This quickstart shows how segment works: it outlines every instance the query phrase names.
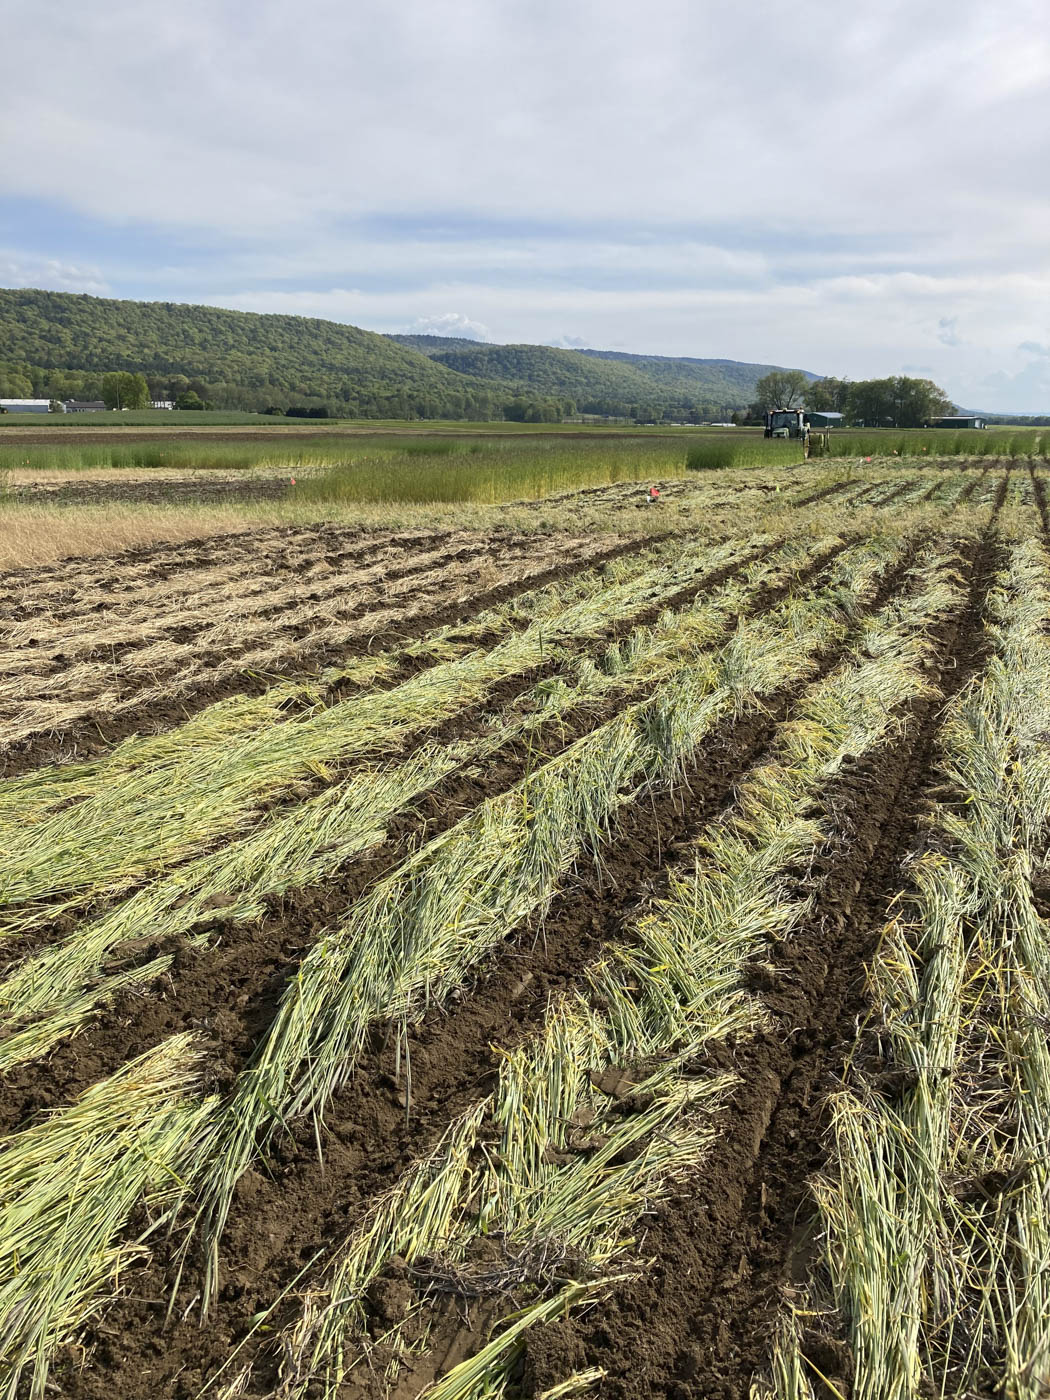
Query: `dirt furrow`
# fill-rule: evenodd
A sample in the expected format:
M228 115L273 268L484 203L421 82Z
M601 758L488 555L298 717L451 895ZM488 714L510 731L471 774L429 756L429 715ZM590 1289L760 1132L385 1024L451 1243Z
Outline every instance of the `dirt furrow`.
M45 764L78 761L104 753L131 734L159 732L173 728L214 702L234 696L262 694L273 682L273 676L242 672L217 682L206 677L170 699L149 701L109 716L102 714L69 723L11 744L0 750L0 777L10 777ZM655 537L632 538L581 550L576 558L557 557L548 563L537 559L537 567L508 582L481 589L467 596L435 597L431 605L341 645L326 643L300 648L281 671L290 678L313 675L323 667L341 665L355 657L372 654L422 636L439 627L455 623L537 587L571 577L600 563L646 549L658 542Z
M809 1260L807 1179L824 1161L823 1094L837 1082L865 1004L864 963L872 954L900 883L900 861L915 838L943 702L934 698L913 704L906 733L875 757L846 769L826 798L832 828L824 852L801 888L815 881L820 898L815 916L775 952L776 975L758 984L774 1029L738 1044L728 1043L712 1063L742 1077L719 1140L690 1188L656 1212L642 1246L654 1267L586 1318L540 1334L530 1344L529 1371L539 1387L565 1375L579 1357L608 1371L603 1393L618 1400L658 1397L683 1400L747 1400L753 1375L768 1363L773 1333L782 1313L785 1291L807 1272ZM984 662L981 607L997 562L998 549L987 540L974 561L968 607L941 641L936 671L946 700L952 698ZM838 1353L829 1342L812 1358L839 1386L849 1381L836 1370Z
M118 1303L107 1319L106 1346L108 1361L63 1378L63 1392L76 1400L143 1399L159 1386L178 1400L188 1400L244 1335L254 1315L269 1304L323 1243L338 1237L363 1206L439 1136L453 1114L490 1088L500 1060L493 1043L516 1039L542 1022L551 994L575 984L587 963L620 935L623 921L644 900L662 892L675 853L730 801L739 776L765 753L779 724L789 715L801 687L794 685L773 696L758 715L719 726L673 791L660 793L630 808L600 863L582 860L571 887L557 898L544 919L519 930L471 988L413 1032L411 1047L413 1093L410 1107L393 1076L393 1051L377 1039L351 1084L330 1105L323 1139L324 1167L319 1169L314 1125L302 1125L273 1147L261 1169L247 1173L237 1192L222 1245L224 1285L216 1308L203 1326L188 1320L165 1331L160 1328L170 1264L160 1254L127 1298ZM902 561L871 606L875 608L896 590L907 561ZM196 1287L191 1281L176 1308L176 1315L191 1301ZM824 675L842 653L838 647L819 666Z

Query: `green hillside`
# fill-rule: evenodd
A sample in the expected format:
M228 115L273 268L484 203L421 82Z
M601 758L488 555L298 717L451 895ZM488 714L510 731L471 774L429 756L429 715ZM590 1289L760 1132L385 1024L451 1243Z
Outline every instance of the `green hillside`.
M25 366L35 395L53 397L97 396L101 374L118 369L143 372L158 395L192 386L218 407L260 409L294 403L327 403L346 416L490 417L506 394L494 393L491 386L468 381L430 359L379 334L320 319L230 311L207 306L135 302L32 290L0 290L0 370L10 380Z
M403 346L414 348L462 374L548 395L572 398L582 412L619 413L634 406L642 416L687 416L690 411L706 407L711 415L742 407L753 399L757 381L777 366L718 359L648 356L601 350L566 350L534 345L495 345L439 336L403 335L390 337ZM805 371L810 380L818 377Z
M646 356L621 352L586 349L578 352L582 355L631 367L669 390L684 393L699 393L712 395L727 402L750 401L758 380L772 371L789 367L712 358ZM808 371L802 371L811 382L820 377Z
M176 398L191 391L214 409L285 412L295 409L323 416L555 421L574 411L648 420L720 416L751 401L756 381L770 366L521 345L502 346L437 336L386 336L322 319L232 311L208 306L137 302L46 291L0 289L0 397L99 398L104 374L118 370L145 374L153 398Z

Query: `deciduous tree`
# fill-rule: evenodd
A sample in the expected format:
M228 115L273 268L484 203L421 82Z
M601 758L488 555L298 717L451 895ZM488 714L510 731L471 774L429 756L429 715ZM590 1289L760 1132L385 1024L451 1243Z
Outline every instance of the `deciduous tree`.
M804 372L797 370L775 370L759 379L756 385L756 399L765 409L786 408L801 406L805 396L808 382Z

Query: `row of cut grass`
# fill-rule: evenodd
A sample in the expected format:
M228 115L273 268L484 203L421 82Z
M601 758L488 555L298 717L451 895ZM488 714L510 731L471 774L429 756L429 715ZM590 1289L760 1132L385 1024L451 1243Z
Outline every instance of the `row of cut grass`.
M726 1078L695 1078L688 1068L709 1041L749 1033L762 1016L746 990L743 968L791 933L810 906L792 891L796 870L813 859L825 836L813 813L822 790L845 760L869 753L892 736L904 705L926 691L927 631L962 604L965 594L950 558L925 560L909 593L866 624L848 660L806 694L793 721L782 727L773 754L743 785L735 810L704 833L692 852L692 868L672 880L670 892L622 945L586 972L585 991L556 1001L541 1031L504 1057L497 1091L464 1113L429 1156L411 1169L336 1252L322 1288L311 1289L299 1318L281 1337L282 1397L335 1396L355 1366L371 1364L367 1291L391 1260L404 1261L418 1291L410 1313L381 1339L389 1381L428 1339L428 1277L450 1279L470 1296L530 1285L541 1294L474 1355L422 1392L433 1400L470 1400L502 1395L528 1330L608 1290L628 1264L637 1219L684 1174L697 1172L717 1131Z
M135 969L111 970L127 956L124 946L175 939L204 921L225 924L261 917L264 900L329 876L359 853L384 840L389 820L459 767L480 762L507 743L526 739L541 754L546 735L584 705L630 695L655 684L707 648L759 590L785 586L813 557L807 546L789 545L753 565L739 580L606 648L595 661L581 656L574 670L544 682L485 725L477 738L417 749L404 763L368 767L311 798L268 817L251 834L192 861L73 930L62 941L15 966L0 984L0 1004L7 1030L0 1042L0 1071L38 1056L82 1024L99 1003L136 982L147 983L171 966L171 954L155 958ZM98 982L103 964L108 975Z
M810 671L817 656L848 633L856 607L871 594L894 560L891 551L859 548L839 562L841 584L830 592L793 598L761 622L745 624L717 656L683 670L646 703L630 710L426 847L385 883L382 898L368 897L357 905L346 924L311 952L254 1064L223 1109L204 1099L181 1124L179 1146L159 1159L164 1171L181 1180L202 1213L199 1221L218 1231L236 1178L265 1135L311 1104L317 1111L351 1067L356 1025L417 1015L529 911L542 907L584 846L601 848L621 806L673 777L719 717L756 708L764 696ZM71 1138L49 1164L27 1178L19 1164L35 1129L9 1139L0 1155L0 1196L32 1214L40 1174L81 1213L99 1212L110 1190L105 1174L82 1174L93 1130L85 1123L82 1142ZM67 1269L63 1285L80 1299L78 1316L106 1287L93 1261L109 1250L114 1268L121 1262L117 1241L127 1217L113 1210ZM7 1316L18 1320L9 1335L12 1385L32 1359L26 1343L42 1326L53 1343L70 1324L67 1311L38 1299L34 1311L14 1308ZM49 1267L45 1240L19 1252L19 1278L29 1283ZM354 955L376 950L377 937L389 977ZM130 1094L119 1075L89 1092ZM46 1348L31 1353L41 1378L45 1374Z
M95 782L100 765L92 765L89 791L76 802L35 812L31 822L8 790L0 836L0 905L11 910L4 922L9 931L32 926L55 911L38 903L65 893L112 893L254 823L257 805L302 781L329 775L332 765L373 758L478 703L498 683L569 655L585 637L599 637L611 625L658 604L726 563L752 552L746 544L683 551L678 558L620 583L608 586L492 646L431 667L392 688L354 697L251 733L235 747L177 754L171 766L141 765L125 770L119 786ZM61 772L57 785L71 798L72 776ZM14 794L36 786L32 781L16 780Z
M956 697L941 736L942 799L933 811L925 848L913 864L906 911L889 926L871 979L876 1018L871 1028L895 1086L889 1092L859 1069L850 1088L833 1099L834 1157L816 1193L827 1236L832 1294L852 1346L856 1400L902 1400L924 1394L999 1394L1014 1400L1040 1400L1050 1371L1050 1179L1045 1148L1050 1136L1050 930L1034 888L1047 864L1050 777L1045 738L1050 729L1050 560L1039 544L1018 544L990 596L988 637L994 651L985 673ZM802 1355L797 1330L787 1331L777 1366L789 1379ZM798 1393L784 1382L769 1392L779 1400Z

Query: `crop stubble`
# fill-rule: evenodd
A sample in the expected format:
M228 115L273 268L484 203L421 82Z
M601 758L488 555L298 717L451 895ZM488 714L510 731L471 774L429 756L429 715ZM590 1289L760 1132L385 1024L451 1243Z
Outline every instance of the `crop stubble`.
M856 1005L858 975L912 826L936 718L936 703L922 700L903 739L841 780L830 798L836 825L820 887L820 911L785 955L781 981L760 991L770 1013L795 1029L790 1037L764 1036L725 1054L743 1083L729 1106L732 1123L705 1166L702 1187L660 1209L648 1226L644 1248L661 1262L594 1313L538 1331L528 1344L525 1368L527 1394L564 1379L583 1357L606 1368L608 1395L744 1395L751 1375L765 1363L782 1281L793 1266L793 1219L800 1200L800 1156L808 1168L819 1153L821 1079L840 1061ZM376 1044L331 1106L321 1174L313 1125L297 1127L272 1148L268 1177L251 1171L238 1190L223 1242L224 1288L203 1330L192 1319L165 1332L161 1321L171 1274L163 1245L131 1294L90 1331L91 1366L79 1372L71 1355L60 1382L69 1396L140 1395L166 1385L173 1396L191 1396L243 1335L252 1315L297 1275L305 1258L434 1139L449 1116L485 1090L495 1070L490 1040L537 1024L552 994L574 983L580 967L616 935L623 913L660 887L679 846L730 799L736 778L759 758L798 694L796 684L770 697L759 714L718 726L677 785L635 805L599 862L588 857L543 920L529 924L445 1012L432 1014L414 1033L411 1111L406 1120L405 1088L391 1076L392 1050ZM151 1033L148 999L120 1006L120 1014L59 1052L53 1067L65 1081L62 1098L158 1036L203 1019L234 1054L233 1070L271 1015L287 969L337 909L362 891L424 828L429 836L465 808L508 786L531 756L512 745L484 774L438 788L383 852L357 865L347 880L322 887L274 913L247 945L234 940L229 963L196 951L176 960L164 1023ZM975 627L994 547L986 541L972 567L969 609L938 638L937 673L945 690L958 688L979 662ZM248 964L248 1003L216 1022L233 965ZM573 567L559 560L525 577L532 585ZM15 1120L32 1105L31 1077L16 1090ZM887 576L876 602L894 593L905 560ZM525 585L519 581L487 591L485 603ZM472 722L468 714L440 734L452 739ZM751 1317L753 1334L741 1348L739 1318ZM882 495L883 506L909 489L905 481ZM1005 475L995 490L997 506L1006 497ZM829 921L836 954L826 959ZM585 728L601 722L601 711L586 716Z

